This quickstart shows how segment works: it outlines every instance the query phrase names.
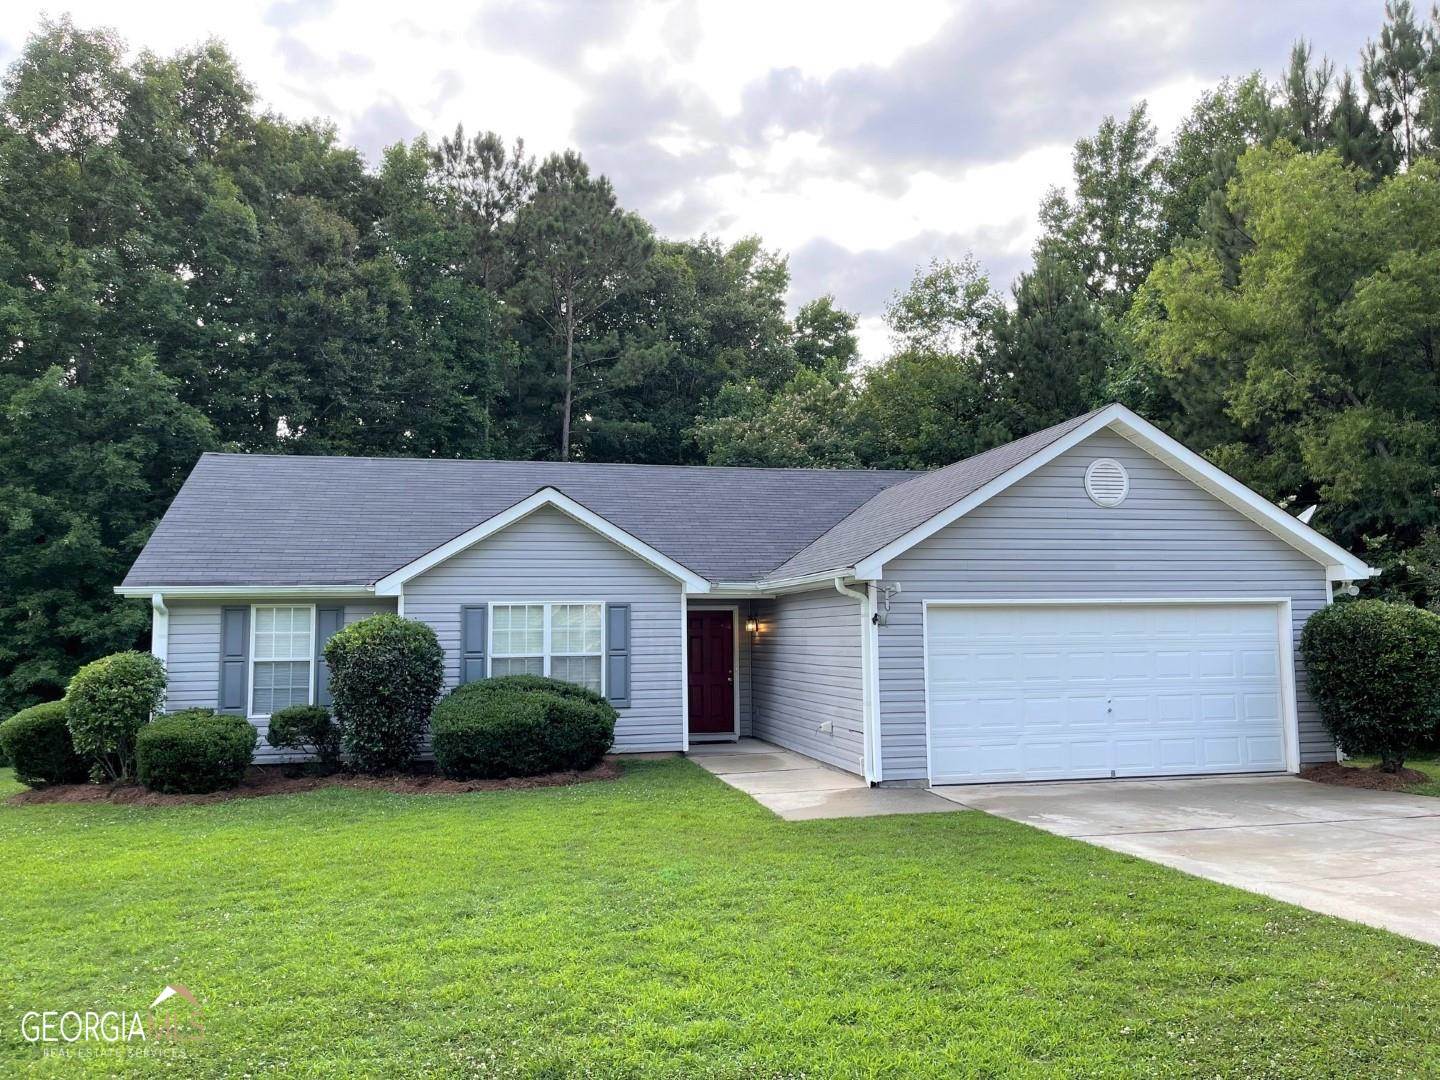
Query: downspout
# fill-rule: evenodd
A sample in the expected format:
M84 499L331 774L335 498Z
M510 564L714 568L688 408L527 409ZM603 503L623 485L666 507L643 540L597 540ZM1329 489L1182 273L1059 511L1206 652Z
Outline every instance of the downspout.
M168 622L169 612L162 593L156 592L151 595L152 617L152 654L165 665L168 660Z
M868 587L861 591L846 585L843 577L837 576L832 579L838 593L859 600L861 607L861 629L863 756L864 777L867 783L874 784L879 780L878 757L876 751L878 728L878 710L876 706L875 684L876 680L875 645L873 625L874 603Z

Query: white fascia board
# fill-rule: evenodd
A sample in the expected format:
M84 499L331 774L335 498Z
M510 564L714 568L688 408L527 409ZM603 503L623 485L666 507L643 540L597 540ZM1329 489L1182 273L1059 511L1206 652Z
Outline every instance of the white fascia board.
M836 577L851 580L855 577L853 568L845 567L807 575L785 578L762 579L751 582L717 582L712 586L711 595L717 597L754 598L770 598L780 594L819 588L829 588Z
M1115 406L1123 411L1109 424L1124 438L1145 450L1274 535L1326 566L1330 580L1363 580L1380 573L1308 525L1281 509L1130 410Z
M544 507L552 507L665 573L680 581L688 593L709 593L710 582L551 486L545 487L507 509L491 517L377 581L373 588L377 595L397 595L405 582Z
M112 590L118 595L125 597L149 598L159 594L166 599L237 599L259 597L303 597L336 596L358 597L373 592L375 588L368 584L328 585L266 585L244 586L239 585L185 586L156 585L148 586L117 586Z
M858 578L877 580L883 576L885 564L1103 429L1108 428L1171 467L1278 538L1325 566L1330 580L1362 580L1378 573L1359 559L1231 477L1124 406L1115 403L969 495L856 564L854 572Z

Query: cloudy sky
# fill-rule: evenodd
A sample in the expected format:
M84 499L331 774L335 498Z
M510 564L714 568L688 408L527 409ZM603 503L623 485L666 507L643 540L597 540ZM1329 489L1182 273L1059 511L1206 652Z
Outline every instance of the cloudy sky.
M1280 71L1292 41L1303 34L1340 65L1352 64L1382 19L1382 0L1125 0L983 2L979 0L495 0L481 3L248 0L78 0L68 5L9 0L0 19L0 63L12 58L44 13L70 12L81 25L113 25L133 46L165 53L215 35L229 44L265 103L289 117L326 116L374 162L380 148L423 132L493 129L541 153L572 145L614 180L622 200L672 237L757 235L790 255L796 302L827 291L862 316L862 341L871 357L883 348L882 306L922 261L974 251L1002 286L1027 264L1041 195L1067 178L1070 146L1106 116L1146 98L1163 133L1179 120L1198 91L1227 75Z

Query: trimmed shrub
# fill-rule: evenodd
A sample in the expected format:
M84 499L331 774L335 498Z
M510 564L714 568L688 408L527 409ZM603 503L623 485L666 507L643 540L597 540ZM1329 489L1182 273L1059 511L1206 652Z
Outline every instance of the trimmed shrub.
M298 705L277 710L270 718L266 738L267 742L274 747L312 755L324 766L332 769L339 765L341 748L339 730L330 715L329 710L322 706Z
M16 779L31 787L85 782L89 775L89 762L75 751L66 718L65 704L60 701L41 704L22 710L0 724L0 746L13 763Z
M135 743L139 779L147 789L161 793L204 794L232 787L240 782L251 762L258 737L256 730L245 718L197 708L158 717L139 732Z
M110 655L85 665L72 677L65 699L67 720L77 752L95 762L100 770L114 780L131 779L135 777L135 740L139 731L163 705L166 688L166 676L163 664L151 654L129 651Z
M1340 748L1350 755L1380 755L1384 771L1398 772L1408 754L1433 743L1440 728L1440 615L1406 605L1376 600L1360 600L1323 607L1307 620L1301 638L1301 651L1306 667L1309 690L1325 726Z
M616 711L598 695L571 684L530 676L509 676L468 684L449 695L436 707L432 723L432 744L438 767L445 776L458 779L485 779L536 775L565 770L584 770L598 763L613 743Z
M462 685L451 692L451 696L472 693L490 693L502 691L521 692L541 692L584 701L599 705L608 705L608 701L600 694L577 684L537 675L517 674L484 679Z
M430 626L388 613L366 618L333 634L323 652L331 671L330 688L335 720L340 730L343 747L357 770L370 773L392 772L405 768L415 755L443 683L443 653Z

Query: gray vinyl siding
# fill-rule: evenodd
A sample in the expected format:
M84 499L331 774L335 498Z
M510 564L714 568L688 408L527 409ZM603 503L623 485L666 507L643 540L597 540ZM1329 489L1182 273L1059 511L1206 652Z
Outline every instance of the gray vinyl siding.
M594 601L631 604L631 706L620 710L615 743L616 751L679 750L682 746L681 626L682 592L679 582L555 509L543 508L409 581L404 586L405 615L432 625L444 650L446 687L457 685L459 676L461 606L495 602Z
M739 609L735 611L738 645L735 657L735 684L738 701L739 725L739 734L743 737L752 735L752 714L753 710L751 636L744 628L745 620L751 617L751 601L744 600L727 602L717 601L707 601L690 598L687 610L691 611L720 608L726 610Z
M753 706L752 733L757 737L853 772L863 773L863 675L861 663L861 610L858 601L831 588L754 602L759 625L752 653ZM834 725L831 733L822 733L818 728L828 720Z
M342 599L281 597L272 600L220 601L168 601L169 620L167 668L168 684L165 711L173 712L189 708L215 708L218 702L221 607L275 604L308 604L344 607L343 623L349 625L377 612L395 610L395 601L375 598L351 601ZM254 759L259 762L288 760L292 755L277 754L263 739L268 725L264 720L254 720L254 724L262 737Z
M349 626L373 615L397 610L394 600L387 601L383 600L369 603L349 604L344 605L343 620L343 626Z
M168 679L166 711L177 711L189 708L216 708L219 691L220 605L214 602L196 603L169 602L167 675Z
M884 569L884 583L903 586L891 603L887 624L878 629L882 780L922 779L927 777L922 612L924 600L997 598L1290 597L1292 602L1301 762L1334 761L1334 749L1305 690L1303 664L1298 659L1298 636L1306 619L1329 600L1324 568L1119 436L1106 432L1091 437L892 561ZM1119 460L1130 473L1130 493L1118 508L1097 507L1083 491L1083 471L1098 456Z

